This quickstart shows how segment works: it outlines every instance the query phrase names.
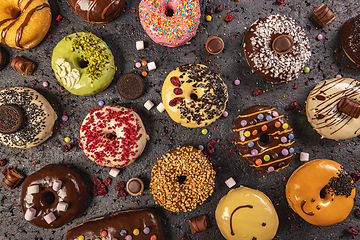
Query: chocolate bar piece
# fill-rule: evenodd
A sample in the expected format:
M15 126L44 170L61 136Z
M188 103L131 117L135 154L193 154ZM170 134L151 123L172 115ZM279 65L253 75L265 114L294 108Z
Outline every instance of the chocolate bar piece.
M5 66L8 60L8 54L6 50L2 47L0 45L0 70L2 70Z
M207 215L204 215L200 216L193 218L189 220L190 227L192 234L198 233L199 232L206 231L208 226L208 217Z
M312 14L314 19L318 22L317 23L323 27L325 27L329 25L331 23L336 20L336 18L331 10L323 3L322 3L314 10Z
M338 104L338 107L339 111L350 116L354 118L358 118L360 115L360 103L348 98L344 97L345 98L342 98Z
M150 209L140 209L136 210L123 211L102 217L90 220L72 228L66 233L66 240L78 240L81 235L86 239L90 239L101 238L103 232L106 232L106 239L111 239L115 238L120 239L125 239L128 234L134 239L150 239L154 234L157 240L165 240L163 233L162 224L158 216L154 210Z
M24 177L14 169L10 169L3 180L2 181L6 186L12 190L17 186L18 186L21 181Z
M12 69L28 76L31 75L35 67L35 64L32 62L19 56L15 56L11 64L11 67Z

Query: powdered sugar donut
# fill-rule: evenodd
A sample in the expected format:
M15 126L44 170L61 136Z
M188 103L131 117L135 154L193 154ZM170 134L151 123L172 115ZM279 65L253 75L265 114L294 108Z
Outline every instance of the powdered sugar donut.
M200 21L200 6L198 0L143 0L140 2L139 9L140 20L144 29L153 41L167 47L176 47L185 44L189 44L189 40L195 35Z

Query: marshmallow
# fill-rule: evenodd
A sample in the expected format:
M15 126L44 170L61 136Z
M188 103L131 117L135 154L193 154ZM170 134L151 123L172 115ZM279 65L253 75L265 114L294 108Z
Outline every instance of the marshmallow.
M62 184L61 180L54 180L53 187L52 187L54 191L56 191L60 190L60 189L62 185Z
M155 62L151 62L147 64L149 72L150 71L155 70L156 69L156 65Z
M231 177L232 178L227 179L225 182L226 185L230 188L231 188L236 185L236 184L235 180Z
M114 168L110 170L109 175L111 175L113 177L117 177L119 175L120 171L119 169L115 168Z
M144 48L144 41L136 41L136 49L139 50L143 50Z
M24 216L26 221L30 221L33 220L36 214L36 209L32 208L28 208Z
M30 194L34 194L39 192L39 185L32 185L28 187L27 188L27 193Z
M144 105L144 107L148 110L149 110L154 106L154 102L153 104L149 99Z
M309 161L309 153L303 152L301 152L300 155L300 161L304 162Z
M57 211L62 211L63 212L67 210L68 208L68 203L63 202L59 202L57 205Z
M49 224L56 220L56 216L52 213L54 212L50 212L50 213L45 216L44 215L44 220Z
M162 113L165 109L164 105L162 102L156 107L159 112Z

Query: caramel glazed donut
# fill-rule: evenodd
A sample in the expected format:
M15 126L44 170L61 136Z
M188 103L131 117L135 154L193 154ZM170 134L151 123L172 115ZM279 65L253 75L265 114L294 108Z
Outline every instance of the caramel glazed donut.
M0 117L0 142L11 147L26 149L37 146L49 138L52 134L52 130L57 116L50 104L43 96L33 89L21 87L14 87L1 90L0 93ZM8 130L8 125L12 126L17 125L19 126L11 132L2 130ZM12 111L16 110L16 115L10 114L8 107L11 107ZM6 113L1 109L6 107ZM23 122L19 124L14 123Z
M51 18L52 16L50 6L47 0L2 0L0 8L0 24L1 42L11 47L22 49L27 49L35 47L40 43L47 33L51 24Z
M305 163L294 171L288 180L286 187L286 197L290 207L306 221L312 224L320 226L329 226L341 222L348 216L352 209L356 191L354 183L351 177L340 164L334 161L325 159L319 159Z

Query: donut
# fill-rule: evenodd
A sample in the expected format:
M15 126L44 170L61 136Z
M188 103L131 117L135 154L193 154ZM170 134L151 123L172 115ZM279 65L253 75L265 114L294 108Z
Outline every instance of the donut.
M0 7L0 39L3 44L20 49L29 49L38 45L46 35L50 27L52 16L50 6L47 0L3 0Z
M349 59L356 64L360 65L360 43L358 39L358 37L360 33L360 15L359 15L354 18L347 20L342 26L340 32L340 38L343 50Z
M74 10L76 14L84 20L88 22L97 23L105 23L110 21L114 19L122 12L123 8L126 3L126 0L68 0L68 2Z
M43 96L33 89L22 87L14 87L10 88L7 88L0 91L0 142L5 145L17 148L26 149L37 146L47 140L52 134L52 130L57 116L50 104Z
M139 7L139 11L140 21L145 31L153 41L161 45L169 47L177 47L186 44L190 44L190 39L195 36L200 20L201 15L199 1L197 0L141 0Z
M351 177L340 164L334 161L325 159L317 159L304 164L295 170L290 177L286 185L286 197L289 205L296 213L306 221L314 225L321 226L329 226L341 222L348 216L352 209L356 190L354 183Z
M188 64L179 67L172 71L166 78L162 87L162 101L167 112L174 121L186 127L192 128L203 127L208 125L216 121L222 115L225 110L228 99L228 93L227 86L217 73L205 66L200 64Z
M38 171L32 174L25 179L22 187L21 198L21 204L22 210L25 216L25 220L38 227L45 228L58 228L68 223L77 217L84 210L86 203L86 186L79 174L67 165L58 165L52 164L44 167Z
M159 159L156 165L152 168L150 184L150 190L156 203L159 204L169 211L176 212L182 211L185 212L190 211L200 205L213 193L215 185L214 181L215 177L215 172L210 162L200 150L198 150L191 146L185 147L178 147L164 155Z
M304 30L292 19L278 15L271 15L271 16L258 20L250 26L243 39L243 45L245 56L250 67L253 72L265 80L275 84L295 80L303 70L306 63L310 58L311 55L309 42Z
M141 154L145 148L146 142L149 138L139 115L133 111L134 110L118 106L103 106L90 111L83 121L82 125L80 127L80 136L79 141L82 149L88 158L97 164L113 168L121 168L134 162Z
M53 51L51 64L57 80L70 92L76 95L86 96L96 94L106 89L113 79L116 70L113 56L110 49L105 42L93 34L89 33L80 32L78 33L74 33L62 39L56 46Z
M153 209L139 209L133 210L122 211L109 215L87 221L70 229L66 234L66 240L95 239L97 238L102 239L141 239L139 238L155 240L164 240L165 238L163 232L162 224L158 215Z
M277 213L270 199L261 191L245 187L240 187L232 190L221 199L216 207L215 216L218 227L225 239L230 240L246 239L253 240L270 240L274 238L278 228L279 222Z
M0 46L0 70L2 70L4 68L8 61L9 57L9 56L6 50L4 50L6 49Z
M233 131L235 136L235 143L240 154L250 166L255 168L257 170L267 172L277 171L288 166L294 151L294 143L295 143L293 131L285 117L280 112L278 109L264 105L257 105L246 109L239 115L233 127Z
M359 116L360 112L360 82L349 78L336 78L327 80L319 82L310 93L307 99L306 110L307 118L312 126L321 136L321 138L325 138L337 140L347 139L355 137L360 134L360 120Z

